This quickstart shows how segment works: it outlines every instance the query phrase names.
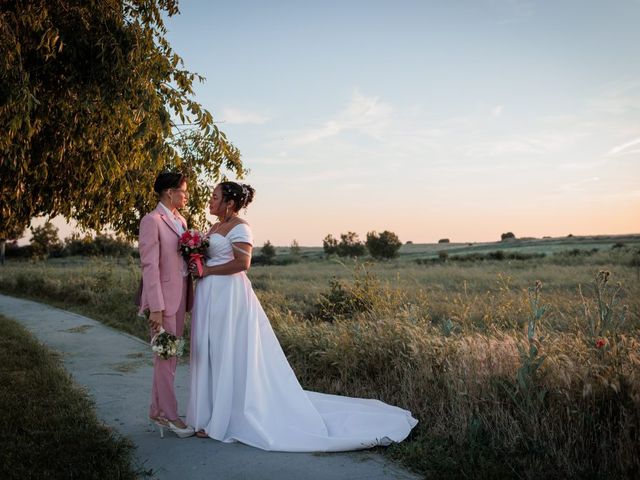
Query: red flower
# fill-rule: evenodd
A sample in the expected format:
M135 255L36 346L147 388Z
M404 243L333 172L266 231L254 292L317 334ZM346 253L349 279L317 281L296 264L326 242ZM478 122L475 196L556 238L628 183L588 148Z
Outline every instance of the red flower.
M595 346L599 349L603 347L607 344L607 340L601 337L596 340Z

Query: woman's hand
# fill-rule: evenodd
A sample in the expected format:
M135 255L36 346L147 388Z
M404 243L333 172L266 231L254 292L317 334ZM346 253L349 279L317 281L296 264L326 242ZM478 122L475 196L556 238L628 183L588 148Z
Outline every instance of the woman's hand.
M209 268L205 265L202 265L202 275L199 274L197 266L195 262L191 261L190 263L189 261L188 269L191 274L196 277L201 278L202 278L207 275L207 268Z
M161 310L157 312L151 312L149 315L148 322L150 327L154 333L158 333L162 327L162 319L163 315Z

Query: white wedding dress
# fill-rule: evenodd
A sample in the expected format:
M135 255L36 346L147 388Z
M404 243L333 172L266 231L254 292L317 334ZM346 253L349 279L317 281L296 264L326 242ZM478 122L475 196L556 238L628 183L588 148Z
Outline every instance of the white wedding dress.
M409 412L374 399L351 398L303 390L288 362L244 271L233 275L210 275L198 281L192 317L190 370L191 374L190 397L186 422L197 430L203 429L211 438L224 442L240 442L265 450L295 452L321 452L354 450L403 441L417 422ZM247 225L239 224L225 236L214 234L210 237L208 265L224 264L233 259L232 243L241 242L252 243L251 231Z

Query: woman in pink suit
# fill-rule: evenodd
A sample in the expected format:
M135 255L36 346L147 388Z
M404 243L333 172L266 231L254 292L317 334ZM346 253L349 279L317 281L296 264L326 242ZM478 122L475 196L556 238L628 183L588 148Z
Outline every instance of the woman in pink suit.
M155 181L154 189L160 200L155 210L144 216L141 220L139 234L139 248L142 270L142 285L139 305L141 312L146 310L150 311L149 322L152 334L157 333L161 327L166 331L179 337L183 335L185 313L191 309L192 299L192 284L182 257L178 250L179 238L187 227L186 221L178 211L187 205L188 195L186 178L180 173L166 172L160 174ZM177 358L163 359L156 355L154 359L154 368L149 418L160 427L161 435L163 427L167 427L182 438L193 435L193 429L188 427L178 416L177 402L174 390L174 381Z

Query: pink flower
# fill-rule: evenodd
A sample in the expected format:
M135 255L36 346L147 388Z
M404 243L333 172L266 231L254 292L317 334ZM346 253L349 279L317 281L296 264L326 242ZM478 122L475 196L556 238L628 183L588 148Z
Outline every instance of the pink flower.
M599 349L603 347L607 344L607 340L601 337L596 340L595 346Z

